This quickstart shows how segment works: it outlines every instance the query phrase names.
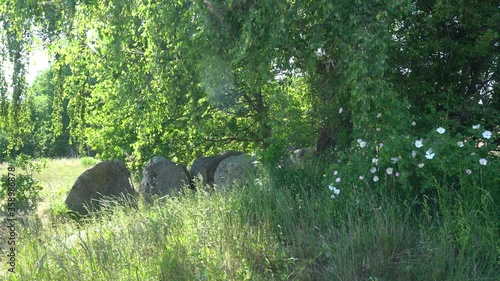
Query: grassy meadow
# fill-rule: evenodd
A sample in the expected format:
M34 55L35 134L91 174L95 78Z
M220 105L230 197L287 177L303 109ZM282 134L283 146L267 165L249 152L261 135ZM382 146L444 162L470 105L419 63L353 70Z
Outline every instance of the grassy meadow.
M322 186L320 168L277 173L273 170L262 169L251 187L235 187L229 192L192 192L188 190L182 195L161 199L150 205L140 201L138 207L114 206L91 217L76 221L65 214L64 198L78 176L92 164L78 159L48 160L47 167L34 176L42 182L41 200L35 210L17 222L17 239L16 274L7 273L6 256L2 256L0 280L248 280L489 280L500 280L500 249L497 215L494 208L481 208L455 200L453 192L443 191L435 197L441 202L439 210L431 206L417 206L411 201L399 203L375 190L356 194L355 200L344 200L342 192L333 200L327 186ZM481 193L479 186L469 186L472 195ZM7 170L7 165L0 165L1 174Z

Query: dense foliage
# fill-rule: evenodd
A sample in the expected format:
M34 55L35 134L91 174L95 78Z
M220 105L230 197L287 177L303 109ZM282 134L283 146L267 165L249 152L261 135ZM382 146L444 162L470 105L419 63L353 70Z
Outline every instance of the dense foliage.
M151 156L160 154L186 163L197 156L226 149L261 150L264 158L275 160L290 146L315 146L318 153L331 152L347 166L363 166L355 148L360 140L377 146L381 143L401 143L403 139L421 138L438 126L444 126L455 140L485 144L486 154L497 147L499 115L497 88L499 43L498 26L499 14L493 0L484 4L432 1L378 1L367 3L345 1L281 2L233 1L122 2L118 1L52 2L3 2L2 19L3 61L10 60L14 71L10 82L2 75L2 153L14 155L23 152L38 156L57 156L71 153L73 144L83 153L95 150L102 159L116 158L128 160L132 167L138 168ZM25 58L34 42L40 38L53 55L52 67L28 88L25 81ZM479 137L463 137L476 121L492 134L488 142ZM385 146L398 156L397 146ZM419 125L409 129L411 122Z
M278 171L277 176L262 170L254 184L244 187L236 187L227 192L193 192L189 190L182 196L171 196L150 204L122 206L107 202L109 208L92 217L77 221L66 218L65 194L78 175L86 169L87 158L50 160L46 169L37 175L47 184L42 192L37 216L24 218L17 228L19 234L17 242L18 260L15 274L8 273L9 263L0 263L0 276L5 280L129 280L133 278L139 280L435 280L496 280L500 273L499 255L500 251L498 209L491 208L490 198L480 184L470 182L463 188L467 196L457 197L456 191L445 188L439 189L440 215L434 216L431 196L422 208L424 216L416 219L412 210L418 202L412 200L402 204L395 204L393 195L379 196L381 187L391 187L391 179L386 186L382 177L378 187L356 194L355 200L349 200L348 179L342 171L338 171L341 192L332 201L327 188L314 189L316 174L322 171L310 167L305 171ZM0 233L0 243L7 240L7 236Z
M274 156L288 146L314 146L321 152L334 148L348 148L360 136L372 136L374 131L373 117L380 112L385 113L385 125L394 135L404 130L410 120L421 121L422 132L428 130L438 122L459 133L474 122L483 121L489 130L495 131L499 120L497 87L499 43L499 12L493 0L482 3L455 1L377 1L368 3L345 1L176 1L172 2L112 1L53 2L3 1L1 17L3 58L14 64L14 73L8 87L2 85L2 131L8 132L9 146L6 150L45 155L68 153L68 149L56 152L71 134L72 143L79 145L81 154L90 146L103 158L127 158L142 163L151 155L160 154L190 162L195 156L231 147L241 149L265 149ZM50 81L30 86L52 94L45 102L40 96L30 95L24 80L25 59L35 38L41 38L53 57ZM52 117L51 131L64 137L50 143L37 137L38 152L28 148L27 135L40 134L40 127L28 126L39 121L40 109ZM0 80L6 86L4 74Z
M15 160L11 162L12 167L16 167L24 172L18 174L13 172L10 174L3 174L0 178L0 203L1 201L0 212L3 215L8 214L12 214L17 211L33 210L40 199L40 192L42 189L42 185L34 176L35 174L40 172L46 166L46 162L34 162L29 156L21 155ZM15 203L13 204L9 199L15 198ZM14 177L11 175L17 175Z

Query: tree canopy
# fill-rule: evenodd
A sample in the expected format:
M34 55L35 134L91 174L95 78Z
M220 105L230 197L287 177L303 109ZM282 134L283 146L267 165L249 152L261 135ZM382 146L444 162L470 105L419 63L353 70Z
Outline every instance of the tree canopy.
M80 151L95 150L102 159L116 158L129 160L139 166L151 156L159 154L188 162L196 156L229 148L263 150L273 158L290 146L315 146L319 153L347 148L358 138L371 139L382 126L393 134L406 130L412 120L422 121L421 131L434 126L436 122L448 124L458 133L479 120L483 120L490 130L497 131L500 119L498 89L500 41L500 15L496 1L387 0L383 1L263 1L259 0L131 1L19 1L3 0L0 9L2 63L9 60L14 66L11 82L4 73L0 75L1 111L0 140L7 137L10 145L1 147L4 153L16 153L27 149L26 136L37 132L33 122L43 122L59 139L79 146ZM33 94L25 82L26 63L34 38L41 38L45 47L51 52L52 61L49 80L32 85L41 95ZM382 125L372 122L380 112L385 116ZM36 142L51 146L45 137Z

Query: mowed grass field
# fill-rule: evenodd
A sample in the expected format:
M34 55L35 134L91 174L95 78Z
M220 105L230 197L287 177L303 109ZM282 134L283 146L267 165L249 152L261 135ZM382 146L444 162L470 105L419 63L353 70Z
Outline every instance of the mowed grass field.
M427 219L414 214L412 206L396 204L390 199L381 201L376 192L367 192L350 201L340 196L332 201L328 187L322 188L315 180L322 175L312 171L293 171L279 177L266 170L260 172L252 186L236 187L226 192L191 192L187 190L181 195L168 197L148 205L140 199L138 206L123 206L110 204L110 208L92 216L78 220L73 219L65 213L64 198L78 176L88 168L81 159L50 159L45 169L34 176L42 182L41 200L36 209L16 223L16 256L15 273L9 273L5 248L0 267L0 280L276 280L500 280L500 244L498 240L497 215L485 209L480 213L455 203L448 207L449 213ZM7 165L0 165L3 174Z

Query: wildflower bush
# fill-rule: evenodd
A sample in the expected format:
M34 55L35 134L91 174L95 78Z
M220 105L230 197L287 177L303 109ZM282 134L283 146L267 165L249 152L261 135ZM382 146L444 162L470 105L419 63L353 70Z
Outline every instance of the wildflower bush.
M367 189L376 191L381 195L391 194L391 200L395 198L404 201L411 200L416 203L422 203L429 198L434 199L438 197L440 189L444 188L458 196L473 197L472 187L477 187L483 198L489 198L491 204L500 200L498 186L500 186L500 158L492 153L496 148L493 137L496 133L484 129L478 124L471 127L467 134L453 133L443 126L437 126L425 135L421 136L416 136L411 133L385 136L382 130L376 129L370 141L360 138L356 139L350 150L337 153L337 159L343 159L332 164L325 176L324 186L328 186L333 200L339 197L357 198ZM408 126L417 127L417 123L412 121ZM377 119L381 116L379 112Z

